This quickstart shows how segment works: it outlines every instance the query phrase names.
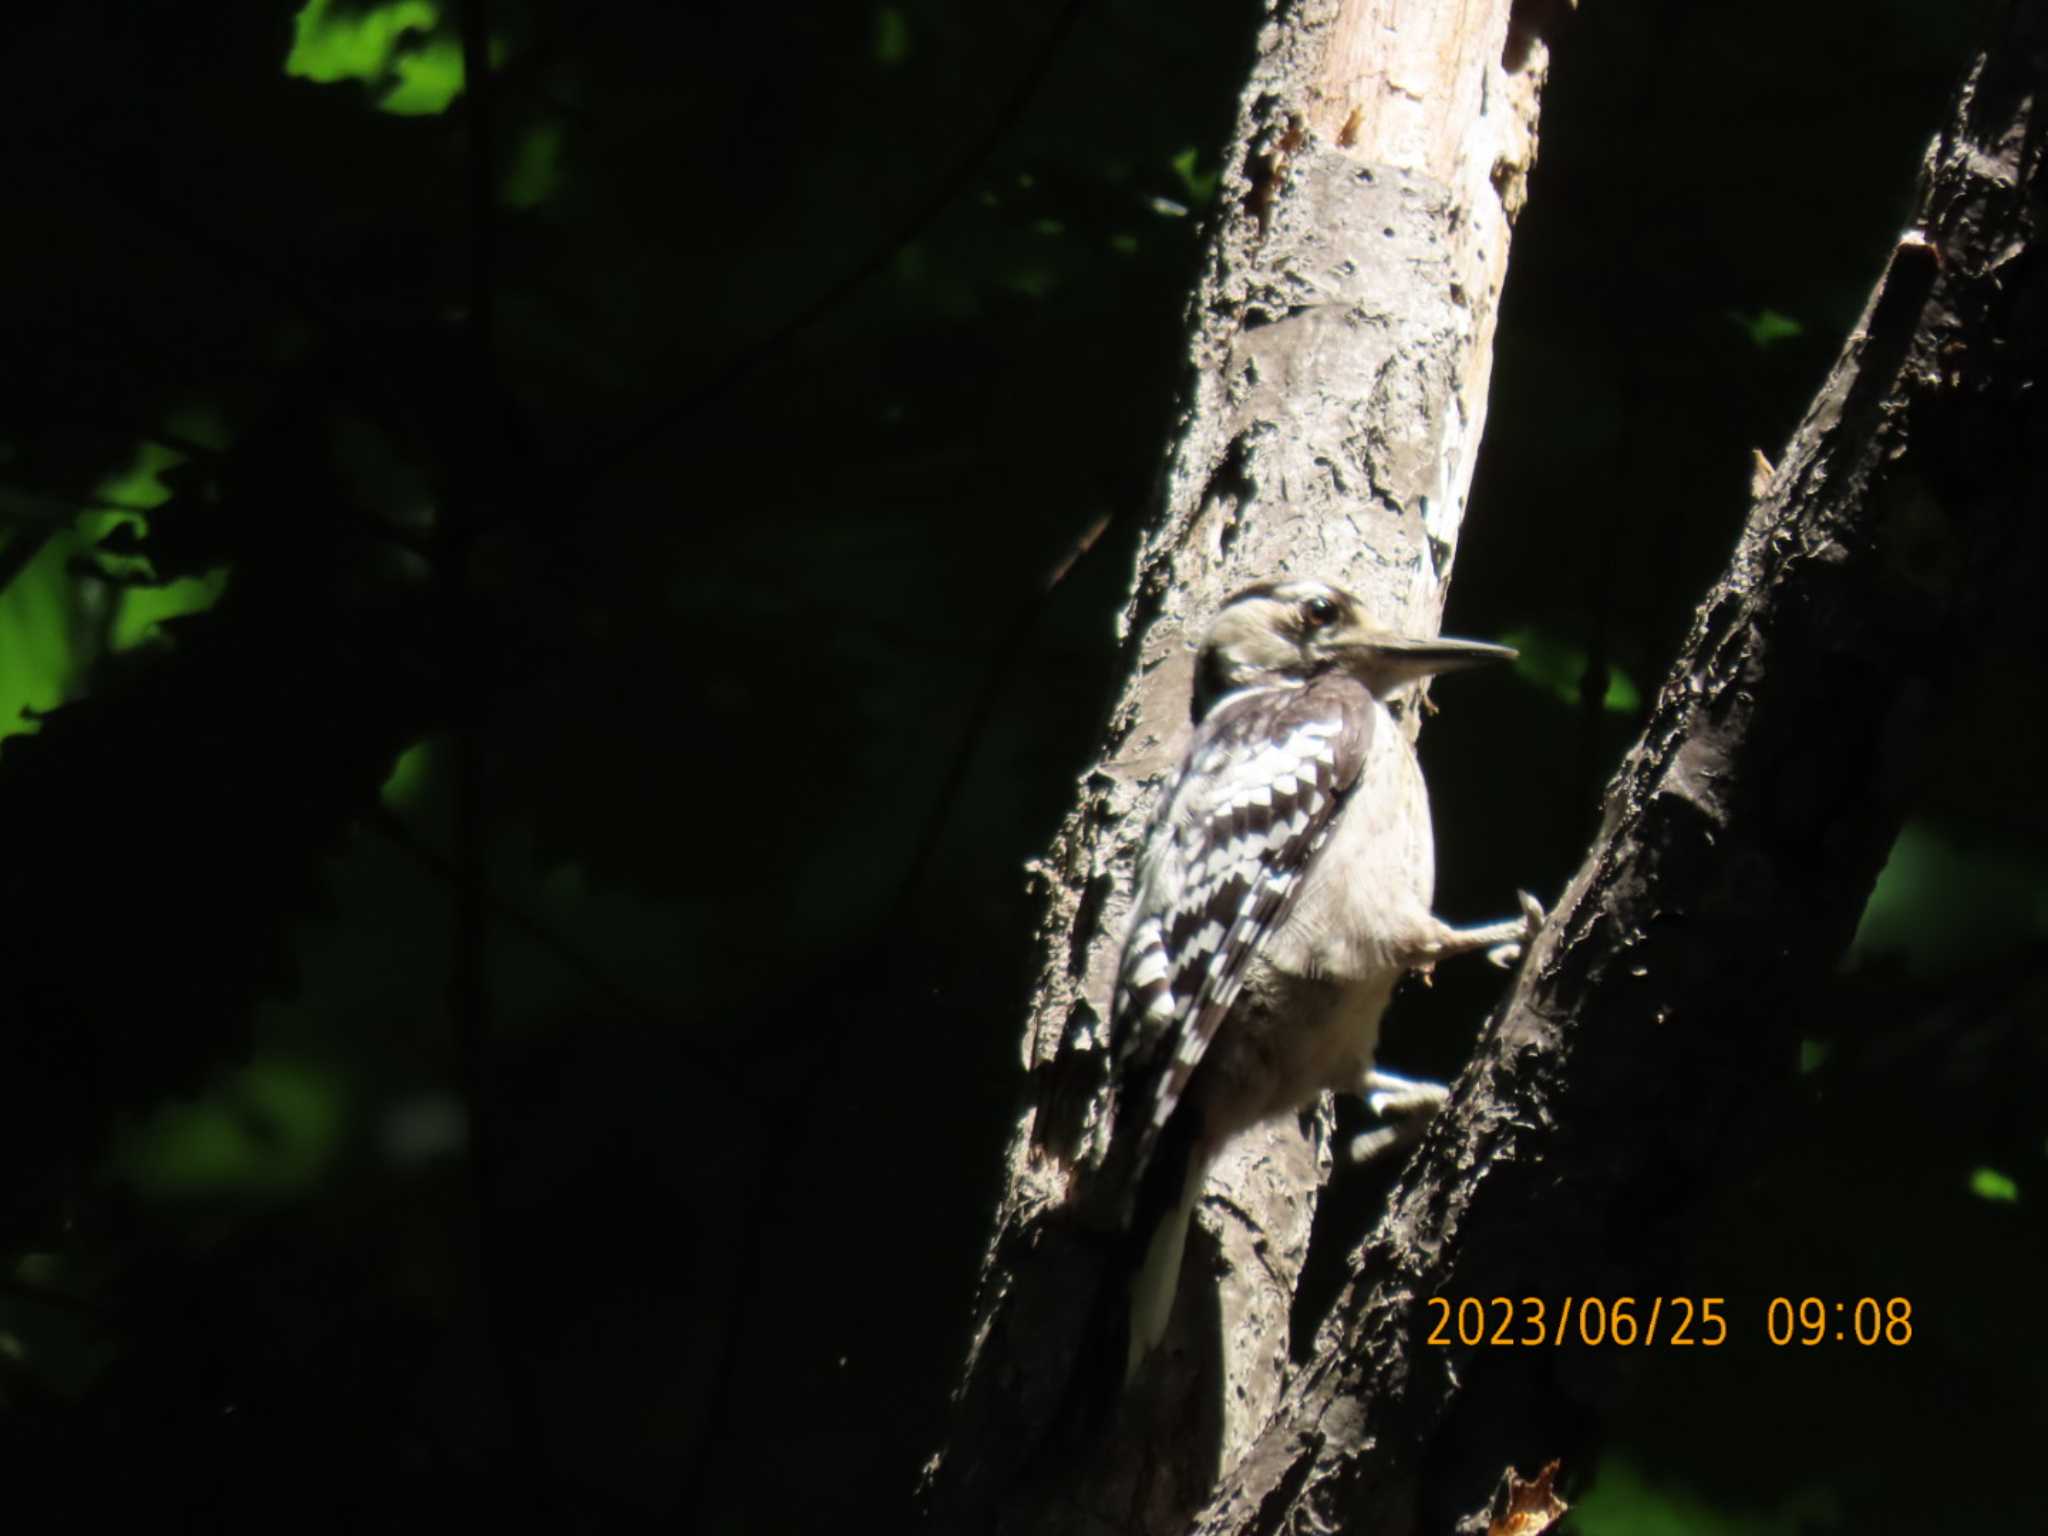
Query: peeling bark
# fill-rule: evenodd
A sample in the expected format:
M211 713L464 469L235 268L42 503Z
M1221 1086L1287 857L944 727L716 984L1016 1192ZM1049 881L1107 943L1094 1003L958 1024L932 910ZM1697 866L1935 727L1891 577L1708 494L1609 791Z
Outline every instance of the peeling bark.
M1213 1171L1192 1244L1216 1279L1183 1302L1171 1348L1178 1374L1099 1432L1055 1444L1047 1429L1074 1416L1069 1389L1105 1251L1080 1186L1107 1144L1107 1007L1136 850L1156 789L1185 746L1193 630L1236 587L1289 573L1324 575L1357 592L1381 621L1417 634L1437 629L1478 448L1510 230L1535 149L1535 112L1547 58L1539 40L1510 32L1509 0L1273 0L1226 156L1204 272L1190 306L1192 380L1121 626L1131 664L1099 761L1036 875L1045 893L1044 966L1023 1040L1027 1100L1014 1134L949 1443L928 1469L925 1492L937 1521L951 1529L1180 1529L1271 1417L1286 1372L1289 1311L1327 1158L1321 1136L1289 1124L1244 1136Z

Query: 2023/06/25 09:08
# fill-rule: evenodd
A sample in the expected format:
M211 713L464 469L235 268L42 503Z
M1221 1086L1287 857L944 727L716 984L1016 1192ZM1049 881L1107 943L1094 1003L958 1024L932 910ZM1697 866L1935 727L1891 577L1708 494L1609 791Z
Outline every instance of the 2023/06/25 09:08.
M1728 1339L1724 1297L1567 1298L1556 1308L1542 1297L1439 1297L1426 1298L1425 1306L1436 1314L1425 1345L1480 1347L1631 1346L1718 1347ZM1766 1337L1775 1346L1852 1342L1865 1346L1909 1344L1912 1337L1911 1303L1904 1297L1829 1302L1819 1297L1774 1297L1765 1310Z

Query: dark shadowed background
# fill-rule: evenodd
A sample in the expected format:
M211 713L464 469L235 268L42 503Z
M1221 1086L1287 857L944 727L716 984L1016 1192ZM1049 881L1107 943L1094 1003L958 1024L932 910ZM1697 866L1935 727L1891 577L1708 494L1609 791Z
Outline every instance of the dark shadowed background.
M1085 768L1120 661L1112 629L1181 377L1181 313L1257 13L1247 4L490 5L469 33L496 73L474 137L460 11L432 0L174 6L101 0L15 17L0 92L0 733L0 1521L41 1501L196 1530L402 1528L491 1516L568 1530L896 1528L938 1427L1010 1114L1036 915L1025 874ZM1425 740L1447 917L1500 916L1514 886L1555 894L1594 828L1599 792L1741 520L1755 450L1774 458L1862 305L1990 2L1593 4L1556 27L1538 167L1514 243L1485 442L1445 628L1522 647L1515 672L1446 681ZM2048 1175L2041 615L1986 615L1988 662L1797 1059L1764 1061L1771 1115L1730 1129L1721 1203L1699 1216L1694 1293L1728 1297L1726 1348L1646 1353L1597 1465L1567 1469L1579 1533L1905 1531L1985 1527L2037 1503ZM1500 981L1479 967L1402 993L1383 1055L1401 1070L1454 1073ZM1909 1299L1910 1345L1769 1343L1776 1297ZM1303 1336L1386 1177L1342 1176L1324 1208Z

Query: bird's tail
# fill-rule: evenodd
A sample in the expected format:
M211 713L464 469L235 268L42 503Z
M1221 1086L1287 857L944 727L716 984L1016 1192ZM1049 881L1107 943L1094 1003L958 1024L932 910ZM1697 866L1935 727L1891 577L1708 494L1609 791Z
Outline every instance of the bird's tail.
M1127 1334L1123 1381L1127 1388L1148 1356L1165 1336L1174 1307L1192 1215L1205 1179L1206 1161L1199 1153L1196 1118L1185 1103L1163 1128L1147 1167L1143 1170L1126 1238Z
M1152 1350L1163 1340L1172 1314L1191 1219L1200 1191L1200 1176L1193 1158L1182 1156L1180 1186L1164 1209L1157 1211L1149 1236L1136 1227L1132 1237L1144 1243L1143 1257L1131 1279L1129 1294L1129 1333L1124 1382L1127 1388Z

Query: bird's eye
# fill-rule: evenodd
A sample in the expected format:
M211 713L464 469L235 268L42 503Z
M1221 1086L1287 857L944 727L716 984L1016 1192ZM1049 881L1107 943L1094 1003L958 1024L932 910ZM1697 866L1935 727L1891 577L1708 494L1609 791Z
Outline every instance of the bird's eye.
M1310 625L1317 628L1325 627L1335 622L1338 616L1338 605L1329 598L1319 595L1307 599L1303 606L1304 613Z

